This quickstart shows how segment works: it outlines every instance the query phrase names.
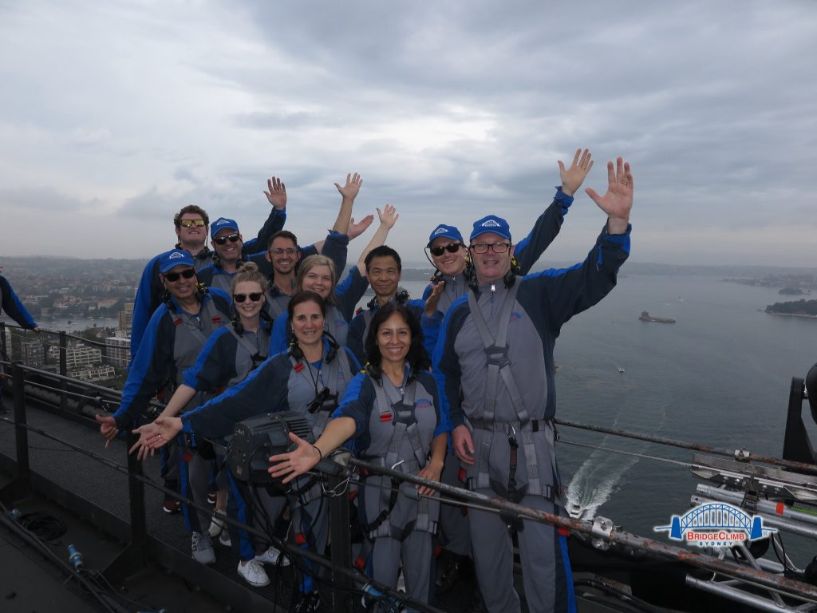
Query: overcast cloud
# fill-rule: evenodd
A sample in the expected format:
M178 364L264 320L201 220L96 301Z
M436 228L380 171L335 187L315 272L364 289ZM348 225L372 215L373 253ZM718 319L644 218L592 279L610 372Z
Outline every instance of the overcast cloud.
M402 215L389 240L410 261L420 261L428 232L439 222L456 224L467 234L473 219L490 212L508 217L515 236L522 237L559 184L557 159L569 160L577 146L590 146L597 163L585 185L605 189L604 162L619 154L632 162L636 183L632 259L680 264L737 263L812 266L817 223L814 182L817 144L817 5L812 0L701 2L381 2L162 2L0 1L0 152L1 256L46 254L88 257L149 257L173 244L172 213L191 201L204 206L212 217L236 217L246 236L254 235L270 208L262 193L268 175L282 176L290 194L288 227L306 242L319 238L333 219L339 198L332 183L357 170L365 180L355 211L359 217L390 201ZM545 260L567 261L584 256L605 218L582 192Z

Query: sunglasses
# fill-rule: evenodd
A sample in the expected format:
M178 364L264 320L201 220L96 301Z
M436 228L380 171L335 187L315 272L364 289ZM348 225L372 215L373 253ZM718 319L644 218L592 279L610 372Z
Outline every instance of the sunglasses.
M297 252L295 248L276 248L274 249L270 249L270 252L276 255L293 255Z
M179 280L180 276L185 279L189 279L196 275L196 272L192 267L181 272L170 272L165 274L164 277L167 281L173 283Z
M438 257L444 254L445 250L451 253L456 253L460 248L464 246L462 243L457 242L455 243L450 243L444 246L432 247L429 249L431 254Z
M231 234L231 235L213 238L213 242L218 245L225 245L228 241L233 243L238 242L240 238L239 234Z
M244 303L248 298L253 302L257 302L261 300L263 293L259 292L255 292L247 294L234 294L233 297L234 301L238 303Z
M180 226L186 228L198 227L202 227L206 225L203 219L189 219L187 220L181 220L179 223Z

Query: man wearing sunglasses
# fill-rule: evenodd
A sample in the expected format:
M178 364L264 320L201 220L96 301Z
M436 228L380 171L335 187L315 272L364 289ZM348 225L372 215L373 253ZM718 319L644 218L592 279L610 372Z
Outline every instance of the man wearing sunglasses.
M206 245L209 223L209 217L203 209L196 205L186 205L173 217L177 242L174 248L186 251L192 256L196 270L201 270L213 264L213 252ZM131 354L134 358L151 315L160 304L163 291L158 268L160 259L169 252L164 252L151 259L143 271L134 302L131 335ZM242 254L248 255L264 248L271 236L283 228L286 218L286 204L287 200L285 184L278 178L272 177L267 181L268 191L264 192L272 208L268 217L256 238L242 244Z
M514 246L514 272L520 276L526 275L557 236L575 194L593 165L592 156L588 149L576 149L571 165L567 168L561 160L557 162L560 173L561 185L557 187L553 201L538 218L529 234ZM438 313L444 315L457 298L465 294L469 286L466 272L468 249L458 228L441 223L431 232L426 249L428 257L436 269L434 277L424 291L423 298L428 298L435 284L444 283L437 306ZM470 572L470 555L471 549L467 523L459 505L442 504L440 512L440 531L444 546L449 555L436 583L441 593L451 589L461 576ZM459 486L463 485L459 479L460 465L451 451L442 476L443 483ZM435 328L426 326L424 333L436 332Z
M192 366L210 334L216 329L230 322L230 296L217 289L204 290L198 284L193 256L185 250L175 249L163 254L159 261L159 274L164 289L165 299L154 312L148 324L136 355L131 363L119 407L113 416L97 416L101 434L107 439L113 438L117 432L140 422L152 397L161 391L169 398L176 387L181 383L184 370ZM175 452L162 457L162 474L167 488L174 489L178 486L178 464ZM166 513L178 512L178 501L168 496L163 504ZM189 406L194 406L204 400L200 397L193 400Z
M555 409L553 348L562 326L574 315L596 304L615 287L618 269L629 255L629 220L633 199L633 179L629 165L620 158L608 164L608 190L602 197L590 188L585 191L607 215L607 223L583 263L567 269L549 270L517 278L510 265L515 249L507 221L491 214L474 223L469 246L477 282L446 313L433 361L443 411L450 415L454 451L465 466L468 487L477 492L502 498L550 513L560 512L560 486L555 460L553 420ZM529 611L565 611L574 600L566 540L551 526L469 509L468 518L478 583L488 612L519 613L521 603L513 585L512 531L517 533L525 594Z
M232 279L236 272L239 264L246 259L244 248L243 238L239 230L238 224L235 220L221 217L211 224L210 231L214 252L211 265L199 270L198 275L199 281L209 287L215 287L229 294Z

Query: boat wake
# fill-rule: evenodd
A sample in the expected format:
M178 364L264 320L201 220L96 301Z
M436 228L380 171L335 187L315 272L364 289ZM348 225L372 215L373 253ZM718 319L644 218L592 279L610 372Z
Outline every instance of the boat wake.
M577 519L589 520L594 518L599 508L606 503L617 489L623 477L638 461L639 457L611 453L602 449L595 449L574 474L567 488L566 497L566 507L570 516ZM651 443L628 439L626 446L621 444L622 438L611 435L605 435L598 444L599 448L609 447L618 448L633 453L643 453ZM666 413L662 410L656 432L662 428ZM617 416L612 427L619 427L619 416Z

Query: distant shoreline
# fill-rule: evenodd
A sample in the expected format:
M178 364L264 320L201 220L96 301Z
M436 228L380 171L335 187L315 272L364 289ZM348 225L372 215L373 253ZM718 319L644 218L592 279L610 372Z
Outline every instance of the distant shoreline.
M781 317L792 317L796 318L817 319L817 315L813 315L800 313L786 313L770 311L763 311L768 314Z

